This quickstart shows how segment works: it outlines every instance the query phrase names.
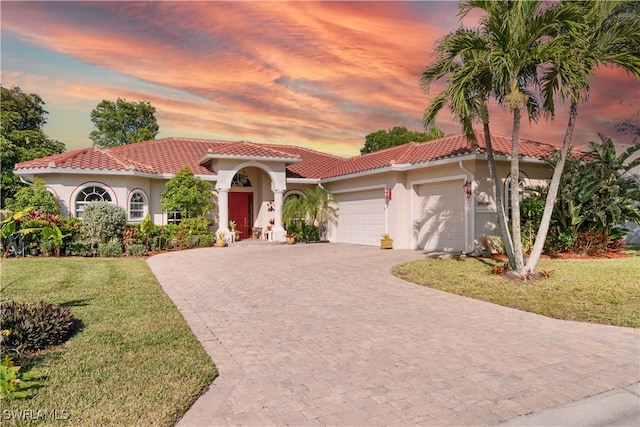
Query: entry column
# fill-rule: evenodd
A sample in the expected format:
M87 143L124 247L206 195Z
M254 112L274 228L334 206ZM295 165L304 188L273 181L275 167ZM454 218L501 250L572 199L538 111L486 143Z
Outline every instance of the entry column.
M229 232L228 225L229 221L228 210L228 198L229 188L223 189L217 189L218 195L218 205L219 221L219 225L218 230L224 230L225 232Z
M272 239L275 241L285 241L285 235L286 233L282 225L282 218L283 196L284 190L274 190L274 198L275 210L274 227L272 233Z

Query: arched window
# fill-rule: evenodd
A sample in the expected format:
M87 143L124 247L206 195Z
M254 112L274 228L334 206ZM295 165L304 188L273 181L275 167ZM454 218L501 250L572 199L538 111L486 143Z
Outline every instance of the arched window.
M247 174L244 170L240 170L239 172L234 175L232 182L232 187L251 187L252 185Z
M76 217L81 218L83 214L85 206L91 202L96 201L103 201L112 202L111 197L108 192L104 188L97 186L88 186L78 193L75 201L75 205Z
M133 221L137 221L141 220L144 216L145 212L145 198L142 192L137 191L132 193L129 204L129 219Z

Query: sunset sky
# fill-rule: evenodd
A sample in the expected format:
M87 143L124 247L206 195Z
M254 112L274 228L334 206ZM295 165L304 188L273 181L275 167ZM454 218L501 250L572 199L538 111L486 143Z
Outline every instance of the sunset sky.
M161 137L173 136L293 144L346 156L358 155L366 134L398 125L421 131L423 110L443 86L435 85L429 94L423 93L418 85L422 70L431 60L435 41L459 25L456 2L17 2L1 1L2 86L18 86L25 92L41 95L49 112L45 133L66 144L68 150L92 145L88 135L94 129L89 114L102 99L148 100L156 108ZM627 120L639 124L640 84L619 70L603 68L592 79L589 101L580 107L573 145L579 146L597 138L595 132L603 132L622 144L631 143L631 137L614 132L614 125ZM522 137L560 145L567 121L566 109L561 107L554 122L523 123ZM492 132L509 136L511 132L511 116L498 108L492 110ZM459 133L459 125L446 114L442 114L437 124L446 133Z

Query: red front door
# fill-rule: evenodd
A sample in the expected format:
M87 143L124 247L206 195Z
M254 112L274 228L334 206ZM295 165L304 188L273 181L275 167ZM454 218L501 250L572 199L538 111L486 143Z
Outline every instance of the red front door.
M253 194L245 192L230 192L228 196L229 216L229 220L233 220L236 224L236 228L241 234L241 238L249 238L251 235L253 219L252 210Z

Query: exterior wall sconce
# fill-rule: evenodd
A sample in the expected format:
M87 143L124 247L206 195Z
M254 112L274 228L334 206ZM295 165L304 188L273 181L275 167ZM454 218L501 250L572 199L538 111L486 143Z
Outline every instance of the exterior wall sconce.
M392 190L390 189L385 189L385 202L390 202L392 199Z
M467 198L470 198L472 194L472 182L468 180L462 185L466 194Z

